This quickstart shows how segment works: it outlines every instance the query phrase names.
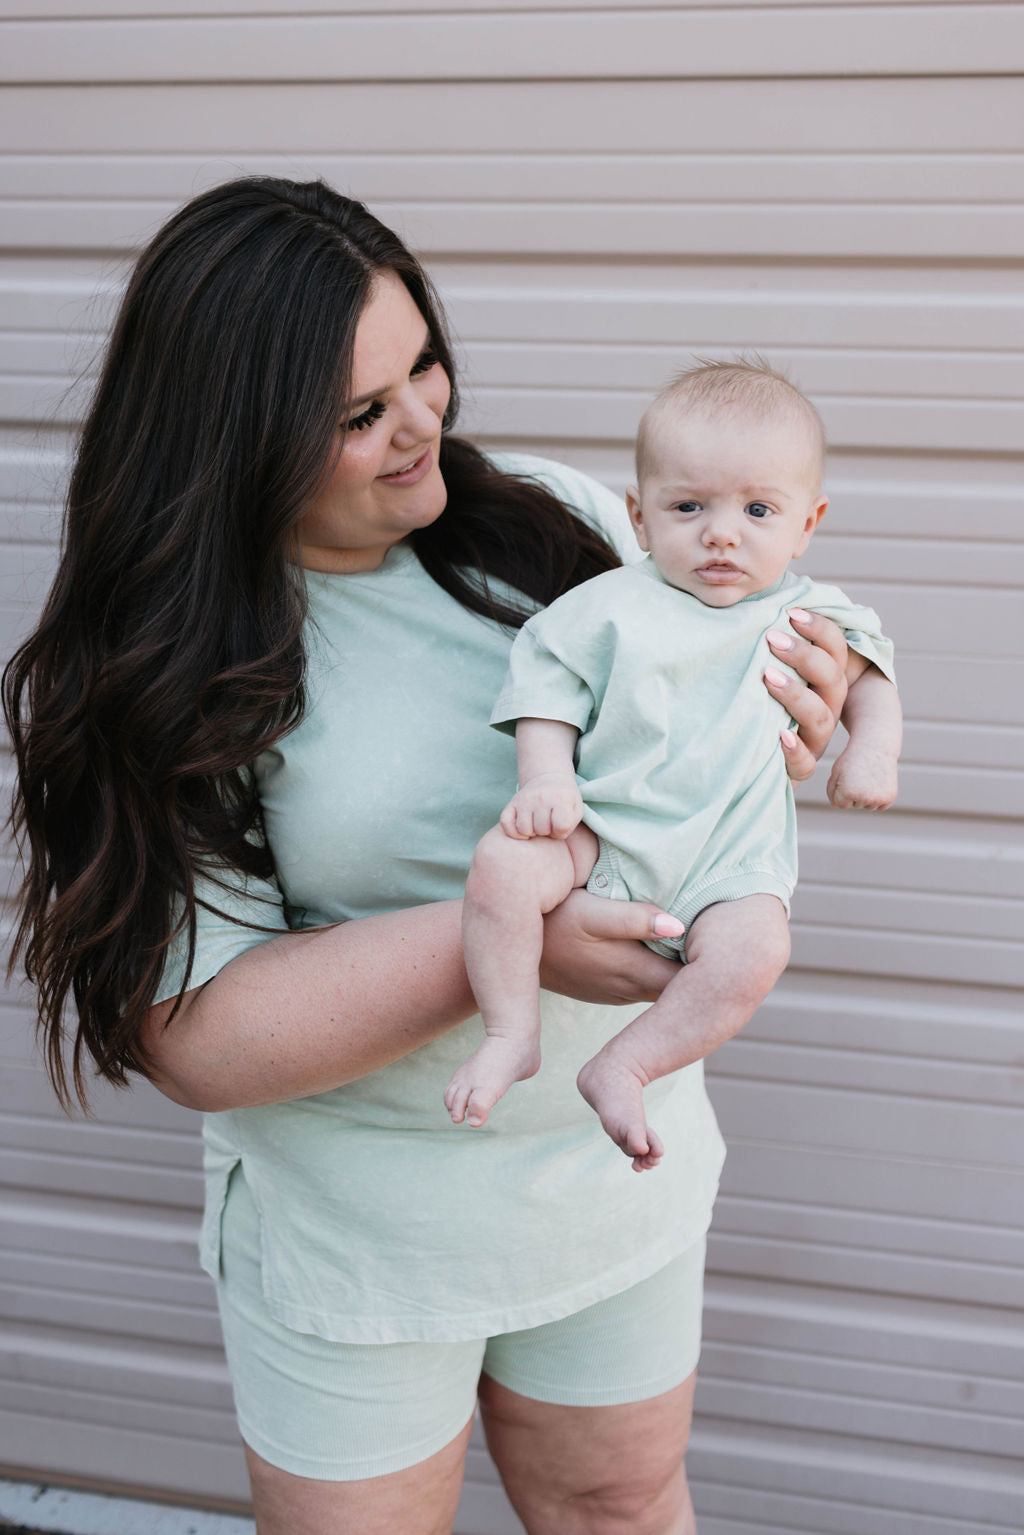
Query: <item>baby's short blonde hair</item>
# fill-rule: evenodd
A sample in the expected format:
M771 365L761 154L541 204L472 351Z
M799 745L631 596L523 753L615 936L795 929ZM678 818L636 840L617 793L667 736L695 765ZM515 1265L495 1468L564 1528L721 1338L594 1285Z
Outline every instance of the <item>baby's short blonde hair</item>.
M640 422L636 444L636 470L639 484L653 472L656 456L656 440L670 414L691 410L701 412L725 409L758 421L776 416L807 428L809 457L820 485L827 448L823 423L815 406L782 374L756 353L730 360L696 359L694 364L678 373L649 404Z

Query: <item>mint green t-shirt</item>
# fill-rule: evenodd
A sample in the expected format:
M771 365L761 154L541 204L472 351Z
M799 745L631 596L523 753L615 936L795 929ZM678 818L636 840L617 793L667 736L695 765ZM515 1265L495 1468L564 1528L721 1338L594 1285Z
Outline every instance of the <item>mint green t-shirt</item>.
M789 716L762 684L765 666L780 664L766 644L767 630L788 628L787 610L797 606L825 615L843 629L849 645L893 680L893 653L874 610L855 604L838 588L789 571L770 588L723 607L711 606L665 582L650 557L582 583L528 621L514 642L507 679L492 714L492 723L510 732L524 716L562 720L580 730L576 762L586 822L601 838L602 852L588 888L610 896L655 902L688 924L708 905L757 893L775 894L787 908L798 875L795 802L778 736Z
M333 1339L366 1343L477 1338L539 1325L604 1299L654 1272L701 1236L709 1221L724 1149L697 1064L650 1088L648 1116L667 1144L659 1170L638 1179L574 1087L577 1069L642 1008L601 1007L544 994L544 1061L538 1077L512 1088L481 1131L452 1126L441 1096L451 1074L483 1037L478 1017L376 1073L333 1091L286 1103L209 1115L205 1122L207 1193L201 1260L211 1274L219 1267L220 1218L228 1177L239 1160L260 1212L264 1293L272 1314L285 1325ZM410 546L400 543L373 573L340 576L308 573L308 707L301 724L253 764L278 879L212 902L263 927L304 928L461 896L473 848L516 788L514 742L489 728L489 714L506 670L512 634L461 607L427 576ZM576 471L540 460L501 455L501 468L537 475L631 555L632 537L619 498ZM267 934L202 912L190 986L199 985ZM180 949L168 961L161 995L175 995L184 964Z

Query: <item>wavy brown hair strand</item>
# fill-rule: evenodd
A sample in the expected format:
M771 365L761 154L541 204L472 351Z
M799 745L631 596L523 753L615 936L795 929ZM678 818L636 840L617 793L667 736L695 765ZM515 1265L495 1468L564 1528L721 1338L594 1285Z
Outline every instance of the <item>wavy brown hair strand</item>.
M378 273L399 276L427 321L434 350L453 384L446 428L458 410L454 366L440 306L421 267L398 238L363 207L322 184L247 177L198 196L167 222L138 260L119 311L70 477L58 572L40 621L3 672L3 705L19 772L11 819L26 868L10 967L21 961L39 993L39 1024L46 1064L63 1103L85 1098L87 1063L116 1085L147 1065L138 1045L141 1025L156 996L171 939L184 939L190 972L197 932L196 873L218 880L273 874L251 771L253 761L301 719L304 706L304 586L296 567L297 527L332 471L340 446L356 327ZM617 560L605 544L540 485L502 475L470 445L449 437L442 448L450 505L436 526L416 534L415 547L429 573L460 602L503 623L520 623L524 612ZM490 590L495 578L525 595L522 606Z

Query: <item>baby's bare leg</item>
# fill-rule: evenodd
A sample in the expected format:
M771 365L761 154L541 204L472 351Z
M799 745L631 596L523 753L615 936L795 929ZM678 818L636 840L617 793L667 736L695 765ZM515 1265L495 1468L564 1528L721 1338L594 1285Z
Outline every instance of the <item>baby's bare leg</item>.
M630 1157L637 1172L656 1166L664 1152L660 1141L646 1123L642 1095L645 1085L709 1054L744 1026L785 969L790 953L789 931L783 904L775 896L760 894L707 907L691 925L686 946L687 960L654 1005L620 1032L579 1072L578 1085L612 1139Z
M495 827L478 844L468 877L463 912L463 946L470 982L483 1019L487 1038L453 1076L443 1096L455 1124L466 1118L473 1128L484 1124L491 1108L515 1081L534 1075L540 1064L540 1026L538 970L543 942L543 918L577 886L586 882L597 855L597 839L585 826L579 826L566 840L544 837L516 841Z

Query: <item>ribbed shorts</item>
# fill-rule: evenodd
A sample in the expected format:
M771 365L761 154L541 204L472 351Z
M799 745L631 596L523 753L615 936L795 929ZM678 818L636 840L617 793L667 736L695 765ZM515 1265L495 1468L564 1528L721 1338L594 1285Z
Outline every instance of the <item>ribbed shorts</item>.
M222 1275L217 1291L240 1432L246 1443L269 1463L291 1473L320 1480L350 1481L391 1473L426 1460L456 1438L472 1416L481 1372L519 1394L542 1402L583 1406L613 1405L648 1399L673 1389L690 1376L699 1358L705 1244L703 1239L652 1276L617 1295L555 1322L487 1339L437 1343L347 1344L288 1329L270 1315L261 1292L259 1214L239 1167L233 1174L222 1222Z

